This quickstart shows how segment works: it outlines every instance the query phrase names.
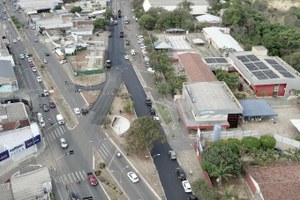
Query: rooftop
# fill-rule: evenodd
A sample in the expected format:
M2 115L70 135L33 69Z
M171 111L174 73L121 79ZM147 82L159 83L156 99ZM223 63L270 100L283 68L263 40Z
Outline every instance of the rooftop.
M210 23L221 23L222 21L223 20L219 17L214 15L209 14L205 14L203 15L197 16L196 18L198 22L203 23L205 22Z
M18 103L1 104L0 107L0 123L9 122L11 122L19 120L27 119L28 117L24 104L20 102L16 102Z
M262 194L265 200L296 200L300 199L300 195L299 191L300 185L300 165L296 164L291 165L286 165L264 166L252 166L246 169L247 173L257 182L260 188Z
M250 51L244 52L236 52L230 53L230 57L234 62L237 69L241 74L245 75L250 82L256 81L257 82L269 82L270 80L279 81L290 79L300 79L299 72L298 72L278 57L273 57L260 55L256 55Z
M177 54L179 61L179 62L186 72L190 81L195 82L208 82L217 81L217 79L213 73L210 69L203 61L200 55L196 53L192 53L190 52L188 53L179 53Z
M6 83L16 80L16 77L14 72L13 67L10 61L6 60L0 60L0 84L2 83Z
M240 104L241 104L244 110L242 115L245 117L268 117L277 116L277 115L266 101L262 99L248 99L244 100L240 100Z
M10 183L4 183L0 184L0 192L1 196L0 199L7 200L13 200L12 192L11 190Z
M11 184L12 190L14 197L15 200L23 200L34 199L38 196L40 200L45 194L45 192L51 192L52 189L51 180L50 174L48 168L44 167L33 171L22 174L16 176L11 178Z
M225 82L215 81L217 82L210 82L188 83L184 84L183 90L186 90L189 95L190 99L192 99L193 106L196 112L201 115L212 114L221 114L238 113L242 113L243 108L242 107L228 87Z
M203 28L203 32L216 44L219 49L232 49L236 51L244 51L243 49L238 43L229 33L230 28L216 27L206 27L208 28Z

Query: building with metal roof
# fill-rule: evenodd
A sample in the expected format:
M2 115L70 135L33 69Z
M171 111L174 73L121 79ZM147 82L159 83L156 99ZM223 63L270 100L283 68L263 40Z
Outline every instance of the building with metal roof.
M147 11L152 7L161 7L167 10L168 11L172 11L177 8L178 4L182 2L182 0L145 0L143 3L143 8L146 12ZM188 1L192 3L191 10L192 8L191 14L193 15L197 15L206 14L209 6L207 0L190 0Z
M37 19L35 22L36 28L39 28L44 30L55 29L64 29L73 27L73 22L71 17L55 16L53 16L53 17Z
M43 167L30 172L11 177L11 186L14 200L34 200L38 199L49 200L50 198L50 194L52 190L52 186L51 177L48 168L44 167Z
M207 23L213 25L220 25L222 22L222 18L214 15L209 14L205 14L203 15L197 16L196 18L199 23Z
M216 124L220 125L225 128L233 128L238 126L239 117L243 111L242 107L228 87L225 82L215 81L217 82L208 82L186 83L183 85L181 97L176 100L177 104L180 114L180 116L185 125L187 129L212 129Z
M13 197L10 183L4 183L0 184L0 200L14 200Z
M241 100L239 101L243 108L243 112L242 114L243 118L248 120L249 119L257 118L260 119L266 118L273 117L277 116L277 113L274 112L272 108L267 102L266 100L260 99L244 99L246 100Z
M232 51L244 51L242 47L239 44L230 34L230 29L225 27L205 27L207 28L203 28L203 33L205 37L209 44L213 45L214 47L215 48L221 52Z
M59 4L64 2L61 0L38 0L40 1L32 0L19 0L18 3L18 4L24 11L28 15L37 13L45 11L49 12L55 8L55 6Z
M0 59L0 93L11 93L18 90L19 89L18 86L17 77L16 79L15 73L11 64L11 61L7 60L1 60L1 57Z
M291 94L293 90L297 90L300 89L300 74L293 68L285 62L279 57L272 57L267 55L265 49L259 50L260 48L253 47L253 51L239 52L234 52L229 54L229 57L232 61L236 69L245 82L247 83L257 96L283 96L287 97Z

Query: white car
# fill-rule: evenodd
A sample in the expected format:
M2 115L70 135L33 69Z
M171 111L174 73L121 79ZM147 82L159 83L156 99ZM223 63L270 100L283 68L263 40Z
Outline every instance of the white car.
M148 69L147 67L147 71L153 74L155 73L155 70L153 68L149 67Z
M75 108L73 109L75 114L78 115L82 114L81 113L80 109L79 108Z
M21 54L19 55L20 59L24 59L25 58L24 54Z
M134 49L131 49L131 54L133 57L136 53Z
M129 55L125 55L124 58L127 60L129 60Z
M19 37L17 37L17 40L20 41L22 39Z
M68 145L65 139L66 138L60 138L60 143L62 148L65 149L69 146Z
M13 43L17 43L17 40L15 39L13 39Z
M48 62L45 58L43 61L44 64L47 64Z
M60 64L64 64L68 61L65 60L62 60L61 59Z
M37 77L36 78L37 82L40 82L38 83L42 82L42 78L39 76Z
M134 183L135 183L139 182L139 178L135 172L131 171L127 173L128 178Z
M191 186L188 180L184 180L186 181L182 181L182 185L185 192L186 193L191 193L192 191Z
M36 72L37 70L37 68L35 67L33 67L31 68L33 72Z
M27 62L32 62L34 60L30 57L29 56L27 60L29 61Z
M157 121L160 121L160 118L157 116L153 116L153 119Z

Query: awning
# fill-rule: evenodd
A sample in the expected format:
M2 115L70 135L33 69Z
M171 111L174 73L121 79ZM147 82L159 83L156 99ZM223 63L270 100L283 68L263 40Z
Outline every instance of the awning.
M292 119L290 120L294 127L300 132L300 119Z

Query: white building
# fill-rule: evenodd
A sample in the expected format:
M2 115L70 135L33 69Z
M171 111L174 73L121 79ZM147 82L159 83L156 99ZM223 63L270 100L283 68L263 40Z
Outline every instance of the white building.
M32 154L37 152L37 148L36 144L39 144L41 141L41 133L37 123L31 123L29 122L24 103L18 103L2 104L0 107L0 165L4 170L6 164L10 164L13 162L19 162L33 155Z
M168 11L172 11L177 8L178 4L182 2L182 0L144 0L143 7L144 10L147 11L152 7L161 7L167 10ZM194 15L200 15L205 14L207 13L207 9L209 6L208 2L205 0L188 0L193 4L191 7L192 9L191 14Z
M35 21L36 29L41 28L45 30L54 29L64 29L73 27L73 22L71 17L68 17L57 16L53 17L40 19L37 18Z
M78 26L71 28L70 32L72 32L70 33L78 36L92 36L93 34L94 26L92 25L78 25Z
M215 48L221 52L224 52L229 50L240 51L244 51L243 49L235 39L229 34L230 30L229 28L219 27L206 27L208 28L203 28L203 33L205 37L209 44L213 45L214 47Z
M58 3L63 3L63 1L61 0L38 0L40 1L32 0L19 0L18 3L19 6L24 10L27 15L28 13L28 15L37 13L42 10L49 11L54 9L56 5L60 4Z

